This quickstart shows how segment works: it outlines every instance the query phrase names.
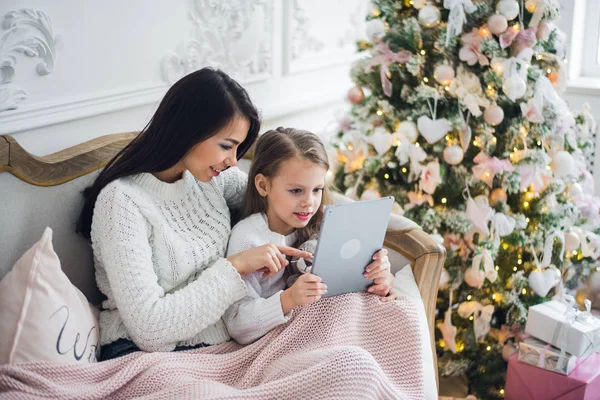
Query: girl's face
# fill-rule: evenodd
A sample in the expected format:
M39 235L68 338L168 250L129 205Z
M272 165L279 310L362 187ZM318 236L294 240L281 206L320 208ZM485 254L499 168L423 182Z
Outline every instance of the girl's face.
M268 178L261 174L257 174L255 184L260 195L267 198L267 214L270 230L285 235L292 233L296 229L305 227L320 207L322 199L322 193L325 183L326 169L308 160L295 157L282 163L276 176Z
M184 170L189 170L192 175L198 180L202 182L208 182L229 166L233 166L237 165L237 148L246 138L250 125L248 120L239 116L234 118L231 122L212 137L196 145L174 166L168 170L156 173L157 178L167 182L173 182L181 178Z

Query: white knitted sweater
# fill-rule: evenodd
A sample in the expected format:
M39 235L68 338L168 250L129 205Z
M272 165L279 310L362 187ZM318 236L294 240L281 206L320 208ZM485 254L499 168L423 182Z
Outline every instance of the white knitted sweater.
M223 318L231 337L241 344L251 343L263 336L277 326L287 322L292 314L291 312L284 316L283 312L280 297L282 291L286 288L287 268L284 268L272 277L266 278L263 272L256 272L242 276L247 288L247 294L228 309ZM292 234L285 236L274 232L269 229L266 215L258 213L250 216L236 224L232 231L227 252L228 256L269 243L280 245L291 246L297 241L297 234L294 230Z
M177 345L218 344L230 339L221 317L229 306L246 294L245 284L232 264L224 258L231 229L230 209L240 206L247 180L246 175L237 168L231 168L207 183L199 182L186 170L180 180L170 184L161 181L148 172L115 180L102 190L95 204L91 234L98 287L107 297L100 315L101 346L122 338L132 339L143 351L172 351Z

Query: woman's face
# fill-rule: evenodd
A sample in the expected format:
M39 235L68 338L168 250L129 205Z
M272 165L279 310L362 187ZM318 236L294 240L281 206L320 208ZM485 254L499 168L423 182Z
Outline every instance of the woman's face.
M238 116L216 134L212 137L200 143L191 149L183 158L179 164L182 168L182 172L187 169L198 180L202 182L208 182L229 166L235 166L237 163L237 150L239 145L245 140L250 127L249 121L243 117Z

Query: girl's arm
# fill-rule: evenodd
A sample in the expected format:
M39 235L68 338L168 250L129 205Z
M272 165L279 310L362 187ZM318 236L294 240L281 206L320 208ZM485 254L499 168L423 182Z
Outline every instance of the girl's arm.
M163 288L159 286L152 255L153 251L148 240L146 221L134 201L115 186L109 185L99 196L95 207L92 231L93 244L95 256L101 259L106 272L112 295L124 324L131 338L140 349L147 351L172 351L178 342L190 339L219 320L230 305L244 296L246 291L244 282L232 264L224 258L218 259L195 280L186 286L172 293L165 293Z
M277 326L287 322L291 314L284 315L280 298L282 290L267 298L263 297L260 283L261 273L252 273L241 276L246 284L247 291L246 296L232 305L225 313L223 319L228 330L230 336L240 344L247 344L255 341ZM265 244L269 240L259 237L251 228L252 224L251 219L245 219L233 229L228 246L228 256ZM281 273L279 279L284 279Z

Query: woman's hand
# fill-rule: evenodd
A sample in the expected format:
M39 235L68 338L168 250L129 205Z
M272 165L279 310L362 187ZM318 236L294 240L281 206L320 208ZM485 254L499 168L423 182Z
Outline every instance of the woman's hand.
M388 252L386 249L382 249L373 256L373 262L367 266L364 274L365 278L375 281L368 289L369 292L381 296L383 301L387 301L395 299L396 297L392 290L394 283L394 277L391 271L391 265L387 256Z
M301 275L292 286L284 291L281 295L281 300L283 313L286 314L293 308L297 306L312 303L319 300L327 291L327 287L319 276L308 273Z
M240 274L248 274L263 269L265 270L265 277L273 276L286 266L289 265L285 255L306 258L312 257L311 253L285 246L278 246L272 243L240 252L227 258Z

